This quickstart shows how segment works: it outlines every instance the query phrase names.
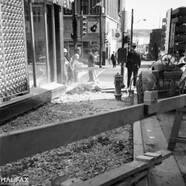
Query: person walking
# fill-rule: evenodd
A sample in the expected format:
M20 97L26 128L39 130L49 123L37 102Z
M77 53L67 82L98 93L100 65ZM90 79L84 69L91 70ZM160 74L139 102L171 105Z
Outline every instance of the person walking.
M132 74L133 76L133 85L135 88L136 84L136 81L138 73L138 69L140 68L141 64L141 58L139 54L137 53L135 49L136 49L136 45L134 44L133 43L131 51L128 52L127 62L126 65L128 72L127 87L129 88L130 86L131 80Z
M111 56L111 60L113 65L113 68L116 68L116 56L114 50Z

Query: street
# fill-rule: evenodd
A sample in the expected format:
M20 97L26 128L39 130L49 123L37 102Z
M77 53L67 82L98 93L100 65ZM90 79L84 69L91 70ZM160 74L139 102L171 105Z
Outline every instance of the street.
M117 73L121 74L121 66L119 65L116 66L116 68L113 68L112 65L108 65L106 66L102 66L104 67L100 68L97 66L96 65L95 72L98 78L99 84L102 88L114 88L114 77ZM88 77L88 70L83 70L78 74L80 74L79 81L79 83L87 83L89 78ZM153 61L142 61L141 63L141 67L139 71L139 73L144 70L147 70L150 65L151 65ZM127 85L127 70L125 66L124 69L124 84Z

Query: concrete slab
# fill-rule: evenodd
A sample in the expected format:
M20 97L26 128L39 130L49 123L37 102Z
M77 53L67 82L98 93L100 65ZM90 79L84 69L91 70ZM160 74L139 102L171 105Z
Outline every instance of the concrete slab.
M173 155L167 159L163 161L161 165L156 166L150 171L149 178L149 186L173 186L177 185L181 186L185 186L185 184L182 175L175 159ZM145 152L150 151L150 152L154 152L161 149L167 149L167 139L166 139L159 123L159 117L154 116L152 117L141 121L142 127L144 144L144 148ZM168 122L165 119L161 122L166 123Z
M175 149L173 153L178 166L181 171L182 172L185 183L186 183L186 144L183 144L177 143ZM175 111L174 111L163 114L159 115L158 116L158 120L161 127L163 131L165 137L167 141L167 143L170 137L172 127L175 115ZM186 137L186 121L184 120L181 125L181 130L180 128L179 136ZM185 117L186 116L183 116L183 120Z

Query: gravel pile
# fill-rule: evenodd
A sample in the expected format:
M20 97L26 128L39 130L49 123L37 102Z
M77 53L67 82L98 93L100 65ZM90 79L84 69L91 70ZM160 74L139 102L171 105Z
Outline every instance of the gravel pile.
M112 169L120 166L133 160L133 138L132 134L133 132L132 125L125 125L125 126L79 141L48 151L29 157L23 159L1 167L1 177L10 177L25 176L29 178L30 185L45 185L46 180L52 180L57 177L65 175L70 178L77 178L84 181L102 173L106 172ZM99 89L79 91L79 89L74 89L60 97L45 105L37 109L20 116L6 123L0 127L0 133L9 132L16 130L65 120L67 119L80 117L113 110L125 107L125 101L116 101L113 94L99 92Z

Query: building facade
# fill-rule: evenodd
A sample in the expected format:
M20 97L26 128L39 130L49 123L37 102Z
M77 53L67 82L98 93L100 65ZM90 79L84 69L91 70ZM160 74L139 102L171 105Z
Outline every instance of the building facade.
M161 49L162 43L162 29L153 29L151 35L150 33L150 38L149 51L151 55L152 55L154 60L158 60L159 53Z
M115 33L120 30L120 14L123 7L123 1L121 0L83 0L75 0L75 13L77 16L77 37L78 35L77 43L77 47L81 47L82 55L81 57L83 61L86 61L86 49L87 49L93 46L97 47L102 53L103 61L105 64L105 59L108 59L113 51L117 51L118 47L118 38L115 37ZM64 10L64 41L65 48L67 48L70 54L73 55L73 41L71 37L72 29L72 16L73 12L68 10ZM81 21L82 15L87 16L87 33L82 36L82 26ZM95 26L93 30L93 26Z
M45 84L48 84L53 82L61 84L64 82L64 61L63 50L64 46L63 25L63 7L70 8L70 0L22 0L12 1L2 0L0 3L1 6L0 11L1 16L0 23L1 34L0 39L1 44L0 53L1 51L0 60L0 103L7 101L14 97L30 92L30 88L35 87L39 87Z

